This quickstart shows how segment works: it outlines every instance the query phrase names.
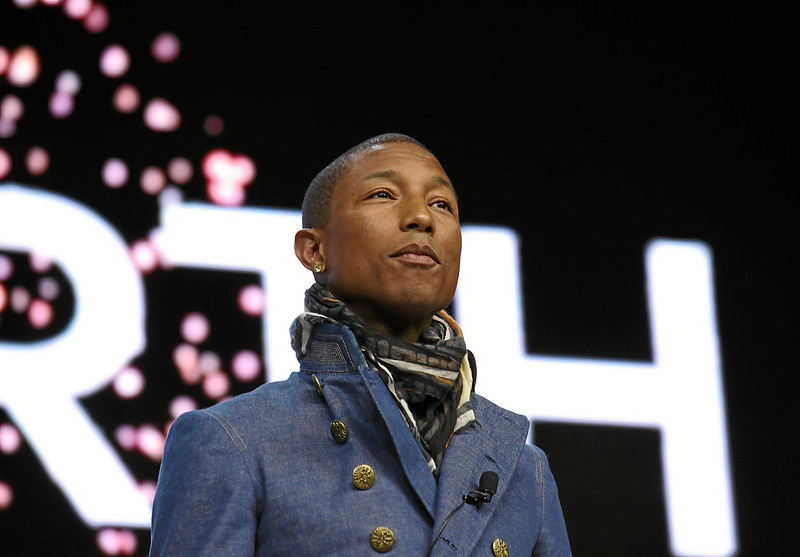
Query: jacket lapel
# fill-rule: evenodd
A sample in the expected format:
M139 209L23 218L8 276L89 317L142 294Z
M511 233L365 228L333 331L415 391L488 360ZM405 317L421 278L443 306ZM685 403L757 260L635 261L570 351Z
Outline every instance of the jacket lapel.
M431 518L433 520L437 496L437 484L417 443L389 391L374 371L364 368L360 368L362 377L388 429L402 467L409 482L423 503Z
M488 521L498 504L496 500L502 499L509 481L513 474L526 441L529 424L527 418L502 409L473 394L472 403L478 425L453 437L445 455L441 471L433 534L435 536L451 512L463 502L463 496L478 488L481 475L488 470L496 472L499 479L497 491L492 501L484 504L479 510L475 506L465 505L453 514L441 535L447 542L438 541L430 555L452 555L451 547L446 544L456 545L459 554L470 555L482 535Z

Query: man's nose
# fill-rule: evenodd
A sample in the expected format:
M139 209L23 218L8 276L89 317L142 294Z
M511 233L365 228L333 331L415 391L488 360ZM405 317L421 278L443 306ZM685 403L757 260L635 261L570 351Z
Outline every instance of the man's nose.
M431 209L425 199L413 197L405 200L402 210L402 217L401 227L405 230L420 230L432 234L435 230L435 224Z

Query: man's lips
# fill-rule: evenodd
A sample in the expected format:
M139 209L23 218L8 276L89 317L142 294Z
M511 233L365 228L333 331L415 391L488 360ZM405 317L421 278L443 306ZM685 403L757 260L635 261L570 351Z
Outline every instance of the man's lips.
M432 263L441 264L437 254L429 245L423 244L417 244L415 243L404 246L389 256L395 258L402 258L410 262L427 263L434 262Z

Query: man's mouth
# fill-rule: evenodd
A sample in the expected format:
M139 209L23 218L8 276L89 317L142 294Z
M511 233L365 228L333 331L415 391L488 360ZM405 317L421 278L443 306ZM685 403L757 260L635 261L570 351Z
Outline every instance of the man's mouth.
M411 263L430 264L441 264L437 254L429 245L413 243L405 246L401 248L391 255L392 258L399 258Z

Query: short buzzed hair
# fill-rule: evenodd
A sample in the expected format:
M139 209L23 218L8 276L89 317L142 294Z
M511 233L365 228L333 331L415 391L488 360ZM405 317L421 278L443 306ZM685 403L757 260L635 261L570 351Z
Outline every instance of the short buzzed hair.
M427 147L412 137L398 133L386 133L368 139L351 148L329 164L312 180L305 193L302 205L302 228L324 228L328 223L330 217L332 196L334 190L359 154L375 146L390 143L408 143L416 145L432 154Z

